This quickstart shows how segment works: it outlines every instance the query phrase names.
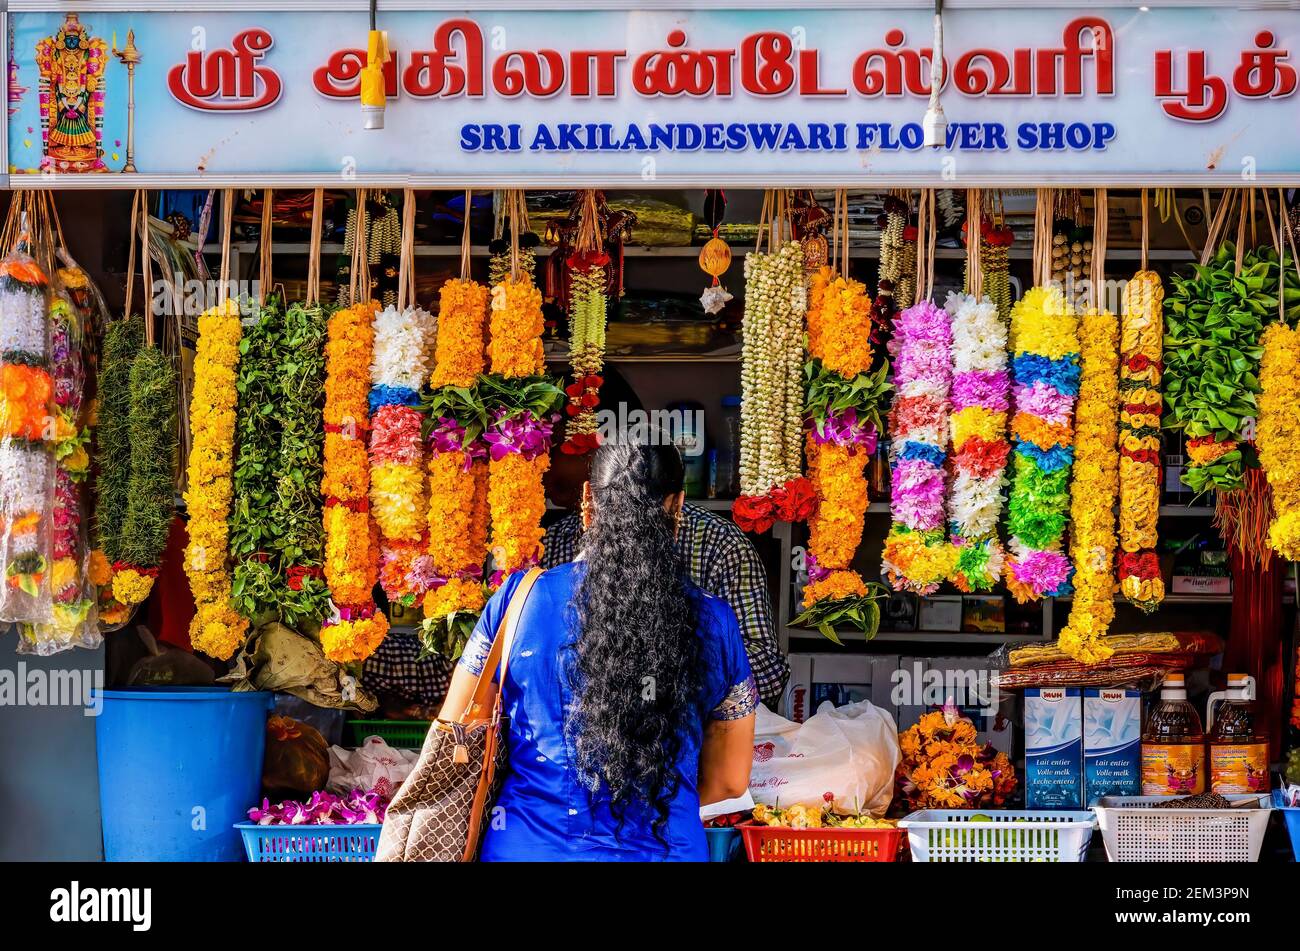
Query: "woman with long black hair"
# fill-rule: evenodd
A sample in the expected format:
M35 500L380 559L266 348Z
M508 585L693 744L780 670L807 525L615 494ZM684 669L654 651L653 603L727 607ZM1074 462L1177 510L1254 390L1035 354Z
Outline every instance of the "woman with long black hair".
M690 580L674 543L683 500L683 463L676 447L621 443L603 444L594 454L582 501L584 534L580 559L542 573L526 598L501 689L507 757L505 779L482 840L482 860L706 860L708 852L698 807L743 794L749 780L757 693L734 612L724 601L701 592ZM500 622L522 575L509 577L488 604L458 666L444 705L444 717L466 708Z

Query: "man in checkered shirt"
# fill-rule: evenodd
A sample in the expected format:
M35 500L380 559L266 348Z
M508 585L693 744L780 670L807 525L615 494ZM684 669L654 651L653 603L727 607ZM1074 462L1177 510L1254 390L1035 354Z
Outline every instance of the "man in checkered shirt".
M688 502L683 506L678 539L679 549L686 560L691 578L701 589L728 602L736 613L760 696L770 709L776 709L789 674L788 663L778 643L770 604L765 568L754 547L733 522ZM575 513L563 518L547 531L542 566L547 569L576 559L581 546L582 528L579 515Z

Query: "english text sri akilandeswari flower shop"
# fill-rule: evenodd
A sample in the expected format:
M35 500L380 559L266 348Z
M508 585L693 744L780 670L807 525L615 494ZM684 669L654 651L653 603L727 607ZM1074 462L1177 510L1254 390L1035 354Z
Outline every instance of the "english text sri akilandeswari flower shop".
M683 452L686 505L707 541L684 554L697 581L734 608L760 697L748 794L701 810L715 861L1293 861L1300 852L1300 744L1294 559L1300 558L1300 135L1300 9L1295 4L926 2L494 2L10 2L2 23L8 82L0 300L0 706L0 854L9 860L369 861L393 796L418 766L454 666L489 596L514 572L571 561L581 546L577 503L590 454L611 439L672 440Z

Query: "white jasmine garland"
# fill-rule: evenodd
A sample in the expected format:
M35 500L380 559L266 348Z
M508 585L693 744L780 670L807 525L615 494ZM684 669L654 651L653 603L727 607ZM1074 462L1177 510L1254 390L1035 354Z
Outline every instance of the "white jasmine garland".
M47 352L46 306L44 295L20 290L0 291L0 353L16 351L45 356Z
M746 294L742 327L741 494L747 496L761 496L801 475L803 390L802 379L804 318L807 302L804 281L802 247L793 240L772 253L749 253L745 260Z
M381 310L374 319L374 346L371 373L372 383L377 386L396 387L418 391L431 372L436 330L436 317L419 307L409 307L401 311L392 305Z

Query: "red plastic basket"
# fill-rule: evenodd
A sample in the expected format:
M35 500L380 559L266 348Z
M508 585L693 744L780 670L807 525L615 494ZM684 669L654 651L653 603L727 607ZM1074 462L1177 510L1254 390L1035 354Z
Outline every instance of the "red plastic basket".
M739 826L750 862L891 862L897 859L904 830L894 828L868 829L826 828L800 829L745 823Z

